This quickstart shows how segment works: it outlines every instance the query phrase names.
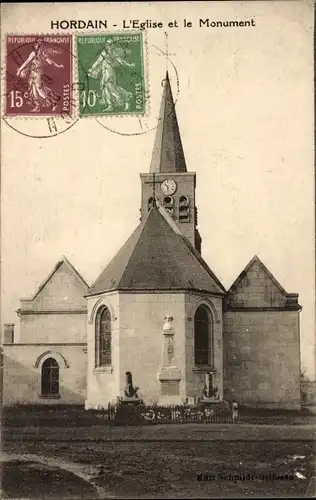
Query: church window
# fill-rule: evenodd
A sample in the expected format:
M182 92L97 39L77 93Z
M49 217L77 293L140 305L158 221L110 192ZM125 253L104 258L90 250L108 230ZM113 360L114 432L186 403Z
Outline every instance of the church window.
M150 197L148 200L147 207L148 211L155 206L158 206L159 204L159 199L156 197Z
M54 358L49 358L44 361L42 366L41 375L41 395L46 397L55 396L59 396L59 366L57 362Z
M172 214L173 213L173 209L174 201L172 197L170 196L165 196L163 199L163 205L164 207L168 212Z
M150 197L148 200L148 212L152 207L153 209L154 203L154 197Z
M112 338L111 329L111 317L110 312L108 308L103 306L98 311L96 316L95 331L95 366L106 366L111 365L111 336Z
M189 222L190 218L189 207L189 200L187 196L181 196L179 200L179 222Z
M195 365L213 365L213 324L211 316L208 310L205 306L200 305L197 310L194 319L194 347Z

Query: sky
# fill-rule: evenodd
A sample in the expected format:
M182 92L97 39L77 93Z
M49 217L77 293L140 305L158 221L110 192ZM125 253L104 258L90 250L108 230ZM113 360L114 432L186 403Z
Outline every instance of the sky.
M19 299L31 296L64 254L89 283L93 282L138 224L140 204L140 172L148 172L154 139L154 134L167 62L163 54L168 32L169 72L188 171L197 173L197 200L203 257L227 289L256 253L287 292L299 293L299 302L303 308L301 315L301 338L302 368L310 378L315 378L315 269L313 115L313 14L311 1L284 1L270 2L184 2L180 8L178 2L120 5L116 4L4 4L2 11L2 33L51 33L50 20L107 19L109 24L121 24L123 19L156 20L165 23L177 20L179 28L146 29L145 71L148 94L147 115L142 117L83 118L64 133L45 139L24 136L2 122L1 171L1 322L17 322L17 339L19 331L15 310L19 307ZM232 28L199 27L199 18L218 21L255 19L255 26ZM21 120L9 123L21 131L44 136L48 127L45 120ZM183 18L192 21L192 28L183 28Z

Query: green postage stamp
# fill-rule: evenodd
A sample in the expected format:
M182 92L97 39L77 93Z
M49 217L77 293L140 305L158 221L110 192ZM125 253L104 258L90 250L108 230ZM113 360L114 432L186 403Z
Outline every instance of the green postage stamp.
M145 89L143 43L143 33L139 32L125 33L118 33L77 36L77 51L79 102L79 116L122 115L127 114L140 115L145 113Z

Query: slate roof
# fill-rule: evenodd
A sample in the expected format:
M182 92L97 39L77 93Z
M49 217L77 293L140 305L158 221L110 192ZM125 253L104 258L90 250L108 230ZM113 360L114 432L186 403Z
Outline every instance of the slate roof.
M150 173L168 173L187 172L186 164L178 124L169 78L168 71L166 75L159 116L150 168Z
M191 290L209 292L217 294L224 294L226 290L199 254L182 234L170 215L161 206L152 207L147 217L136 229L120 250L90 288L86 296L95 295L113 290L133 290L137 291L156 290Z

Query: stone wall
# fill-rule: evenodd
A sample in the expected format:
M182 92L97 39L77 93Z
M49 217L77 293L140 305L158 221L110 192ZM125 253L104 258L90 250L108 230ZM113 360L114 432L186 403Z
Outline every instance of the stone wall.
M309 405L314 406L316 405L316 380L312 381L304 379L301 379L301 397L302 405L309 406Z
M205 384L205 374L208 369L200 370L195 366L194 359L194 319L195 313L199 305L204 304L210 312L213 320L213 338L214 360L214 368L216 372L213 376L213 385L218 387L220 396L223 397L223 349L222 330L223 326L222 313L222 297L217 297L203 296L186 294L186 325L185 329L186 333L186 391L187 397L191 397L202 396L202 392Z
M139 395L149 404L158 402L161 394L159 375L161 367L164 341L162 331L166 315L173 317L172 327L175 332L174 338L175 352L172 364L180 370L182 377L179 387L179 398L182 402L188 397L202 396L206 371L196 371L194 365L194 315L197 308L201 303L207 305L214 319L214 358L216 373L214 380L222 396L223 390L222 313L222 299L218 297L207 298L192 294L178 293L139 293L111 292L101 296L88 298L88 369L87 408L106 407L109 402L124 394L126 370L133 373L133 382L140 387ZM105 304L109 308L112 319L112 367L95 368L95 316L98 309Z
M10 345L4 345L3 368L3 405L26 404L84 404L86 393L86 365L87 357L85 344L69 345L52 344L40 345L31 344L27 345L12 344ZM52 357L58 362L60 379L59 384L60 393L58 399L44 398L41 397L41 368L42 364L48 357Z
M30 314L21 316L20 321L20 343L47 343L54 342L56 343L77 342L81 343L86 341L86 329L87 315L85 311L81 313L74 313Z
M159 374L162 362L164 337L162 331L166 315L173 316L175 354L172 364L181 370L182 378L179 387L180 399L185 399L185 317L185 302L183 293L166 293L162 293L120 294L120 395L123 394L125 383L125 372L128 370L132 372L134 382L140 386L141 393L147 403L157 402L160 395L160 387Z
M140 396L144 398L146 402L151 403L158 400L160 392L159 372L162 358L163 340L162 330L165 316L169 314L174 317L175 339L175 360L182 372L183 378L180 384L180 392L185 398L185 381L184 360L185 356L184 341L184 314L184 294L144 293L122 293L115 292L88 299L88 316L90 322L88 326L88 383L86 408L94 408L98 406L107 406L108 402L113 401L119 396L123 396L125 385L125 371L132 371L134 384L140 386ZM95 368L95 314L101 305L106 305L111 312L112 322L112 367Z
M254 308L263 307L271 308L274 307L285 307L286 303L286 292L273 281L273 277L263 265L258 258L254 258L252 264L247 271L241 274L237 284L234 288L233 293L230 294L230 305L236 307L256 307Z
M224 375L225 397L229 399L235 399L241 404L274 408L300 408L300 368L299 333L299 313L295 311L280 311L276 310L264 311L244 311L227 311L224 315L224 360L225 368Z
M119 326L120 322L119 315L119 297L118 292L111 292L101 296L89 297L87 301L88 305L87 344L88 353L87 360L87 396L85 405L86 409L102 407L106 408L109 402L115 402L119 392ZM102 306L107 306L111 314L112 338L112 365L109 367L95 367L95 319L97 311Z
M66 258L60 261L47 279L31 299L22 299L20 308L18 312L20 319L20 342L16 343L13 335L5 335L3 370L3 396L5 405L20 404L84 404L86 389L86 337L87 307L84 295L87 290L87 285ZM53 357L59 363L60 383L60 393L56 399L49 399L41 397L41 364L48 357Z
M86 319L87 301L83 296L88 288L67 262L61 262L56 267L56 269L45 284L32 299L22 299L19 312L20 320L20 343L47 343L86 342Z
M74 270L70 266L68 262L63 261L63 262L58 263L55 270L47 281L32 299L21 299L21 309L34 311L43 310L49 311L54 310L78 310L86 308L86 299L83 297L87 290L87 286Z

